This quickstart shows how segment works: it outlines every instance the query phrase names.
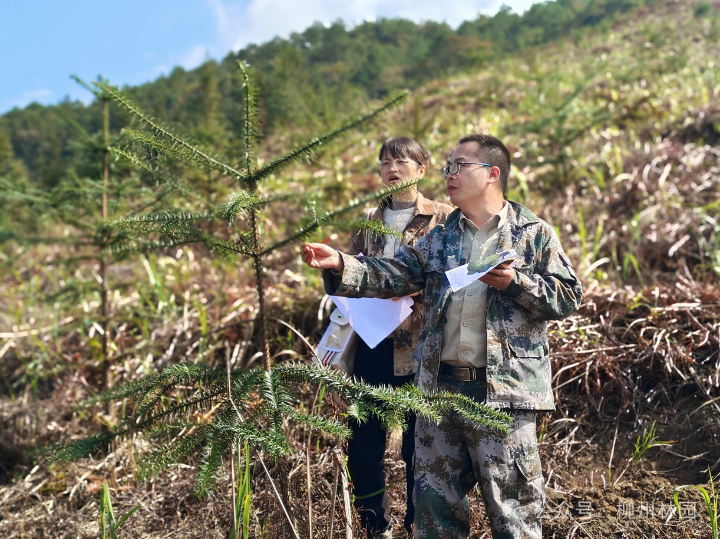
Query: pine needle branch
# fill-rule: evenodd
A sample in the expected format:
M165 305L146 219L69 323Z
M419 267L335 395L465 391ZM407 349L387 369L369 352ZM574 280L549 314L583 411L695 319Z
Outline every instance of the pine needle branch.
M247 231L237 233L235 241L227 241L219 240L193 225L196 221L217 218L221 215L212 211L199 214L181 213L168 213L150 214L142 216L126 217L112 224L130 231L141 233L160 233L167 237L169 241L138 241L134 239L130 239L112 246L109 251L118 256L133 252L139 252L193 243L203 243L211 250L220 256L226 258L235 253L252 256L256 253L252 235Z
M180 461L181 458L187 455L202 443L209 436L212 431L212 425L209 423L196 428L185 434L177 436L171 443L159 447L154 450L140 462L139 479L145 480L170 466Z
M500 432L509 433L509 426L512 422L512 418L506 413L502 411L477 402L464 395L445 393L439 393L429 397L434 403L438 410L444 412L452 411L456 413L471 425L476 424L483 424Z
M154 414L143 418L141 414L137 414L120 425L123 429L117 430L115 436L121 436L135 431L142 430L156 423L160 420L174 415L180 413L185 413L193 409L199 408L209 401L225 393L226 387L216 387L211 391L207 390L201 391L198 395L186 400L179 399L175 400L173 406L166 406ZM143 409L143 413L147 413L150 409L147 407ZM160 401L159 398L156 403Z
M192 214L190 213L171 213L157 213L133 217L126 217L112 223L112 225L118 227L137 232L160 232L172 240L201 241L205 238L204 234L198 229L191 226L196 221L215 217L215 214L211 213Z
M162 222L146 222L124 223L123 226L128 230L135 232L157 232L162 234L167 237L170 241L176 242L191 243L201 242L205 239L205 235L198 229L179 219L176 220L168 218Z
M336 436L343 439L349 437L351 433L350 429L341 423L335 420L323 418L319 416L299 412L291 407L287 407L284 411L287 417L294 420L298 423L332 436Z
M82 86L87 90L93 94L98 99L102 97L102 94L88 84L76 75L70 75L71 80L72 79Z
M235 432L238 436L239 441L246 442L251 446L270 455L274 460L289 453L290 449L282 428L274 428L266 429L254 427L247 422L237 422L234 428Z
M183 434L183 431L187 431L195 428L205 426L205 422L201 423L193 421L178 420L170 421L152 426L146 429L142 434L147 438L158 438L163 436L174 435L178 436Z
M202 365L184 364L176 364L168 367L158 374L153 376L148 380L143 388L139 398L135 413L137 415L142 415L148 410L168 391L179 384L196 384L202 386L223 381L223 375L222 371L214 369L210 369Z
M85 143L92 146L94 150L98 150L102 148L97 142L74 118L61 108L58 107L53 111L57 114L78 133Z
M245 101L244 105L245 115L243 125L243 134L245 154L245 171L248 176L252 173L254 162L254 156L253 156L255 144L259 136L259 131L257 127L257 117L258 113L257 106L257 94L256 89L250 78L245 62L239 61L238 66L242 76Z
M364 220L357 224L357 230L362 231L369 235L372 238L383 238L389 235L402 240L403 235L404 234L395 228L385 225L382 221L375 219Z
M209 445L205 448L203 457L198 468L198 474L195 487L195 493L200 497L207 493L210 485L216 480L218 472L222 468L223 458L235 440L234 434L228 427L220 428L216 425L212 433L212 437Z
M511 418L503 412L478 403L465 396L447 392L432 394L423 393L419 388L410 384L397 388L371 386L361 381L354 380L335 370L297 363L291 363L276 366L272 372L289 382L302 383L323 384L327 391L350 400L352 404L347 412L362 421L370 414L377 416L385 425L403 425L405 414L411 411L422 417L439 422L442 413L455 412L473 424L482 424L498 431L507 433Z
M221 217L227 221L231 221L239 214L247 216L252 209L260 209L270 204L277 202L283 202L289 200L297 201L316 197L322 192L318 190L304 192L291 192L262 197L249 192L245 191L234 197L225 207L221 212Z
M223 258L227 258L234 254L240 254L248 256L252 256L256 255L256 251L253 237L251 231L248 231L237 234L236 242L227 242L209 238L206 238L204 242L207 247Z
M356 128L365 124L391 108L399 104L407 98L408 92L403 92L389 99L384 105L373 111L365 115L359 117L345 124L333 131L314 139L305 145L274 161L250 175L245 180L246 184L253 186L260 182L261 180L302 156L311 156L316 149L338 137L348 131Z
M257 388L262 378L264 378L264 371L260 369L250 369L252 370L242 371L238 374L234 372L231 373L232 378L231 387L231 394L234 401L239 403L246 399L248 394Z
M157 150L166 152L185 157L240 180L244 180L245 176L239 171L182 139L168 128L163 126L144 112L118 89L101 82L93 82L97 87L111 96L122 106L146 125L151 131L152 135L133 130L127 130L128 134L135 136ZM165 140L169 141L169 143L162 142Z
M263 255L269 254L271 252L303 239L316 230L331 223L340 215L349 211L365 205L371 201L385 198L391 196L395 193L401 192L417 184L418 180L410 180L399 185L384 189L378 192L369 194L355 199L345 206L334 210L329 211L319 216L312 222L299 229L298 231L264 250Z
M227 204L220 214L222 218L229 222L233 221L238 214L247 215L253 209L259 209L267 202L255 195L255 194L245 191L243 192L233 198L231 202Z
M184 182L178 180L148 163L139 156L133 153L116 148L111 147L109 151L129 161L137 167L149 172L152 176L160 180L184 195L194 198L209 207L214 205L187 186ZM162 193L150 204L157 202L166 195ZM135 213L143 210L141 209L134 212Z
M114 429L55 449L53 460L67 460L83 457L106 446L115 438L141 431L146 436L174 436L171 440L157 448L140 462L141 477L146 478L175 463L200 447L203 452L195 489L199 495L206 494L221 470L224 458L234 444L245 443L275 458L288 453L290 449L284 426L286 420L341 438L349 436L349 428L335 420L297 411L288 387L290 383L323 384L327 391L351 401L347 414L361 421L375 415L388 427L405 427L409 411L437 422L444 413L455 413L472 424L482 424L505 433L510 419L508 415L475 402L464 396L447 393L427 394L410 384L397 389L371 386L362 381L352 379L338 371L314 365L296 363L279 365L269 372L260 367L247 371L230 372L230 398L227 393L227 373L201 365L183 364L169 367L160 373L109 391L105 398L126 396L136 402L133 414ZM170 395L177 387L194 386L192 398L180 399ZM209 408L205 415L199 412Z
M197 242L197 240L190 238L184 238L173 241L155 240L139 241L135 239L109 246L107 250L108 253L121 258L127 255L134 253L150 252Z

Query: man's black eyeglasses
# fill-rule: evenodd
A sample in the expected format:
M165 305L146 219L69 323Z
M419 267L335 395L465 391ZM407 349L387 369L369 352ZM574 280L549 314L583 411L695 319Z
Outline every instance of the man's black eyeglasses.
M441 170L443 176L447 176L449 174L458 174L461 165L479 165L492 168L494 166L486 163L466 162L454 162L443 168Z

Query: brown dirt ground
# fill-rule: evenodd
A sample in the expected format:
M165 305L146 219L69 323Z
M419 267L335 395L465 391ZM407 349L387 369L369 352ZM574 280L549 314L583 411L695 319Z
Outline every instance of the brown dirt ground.
M538 417L547 499L544 538L710 538L709 519L698 491L685 490L679 495L689 518L682 522L672 510L673 488L685 484L707 484L706 468L720 464L720 410L712 397L715 385L700 385L708 358L716 360L720 299L717 286L698 286L694 308L681 293L646 289L640 298L635 291L590 291L580 313L550 328L557 410ZM29 387L14 399L0 392L0 538L98 538L99 492L104 479L109 482L116 515L121 516L134 506L141 506L123 525L121 537L154 538L227 538L231 520L229 464L211 496L201 500L192 493L196 462L189 460L142 484L135 479L136 461L150 446L141 438L116 442L109 453L76 462L46 465L28 450L62 440L75 439L103 427L104 410L73 409L74 404L88 396L87 370L78 369L43 383L34 402ZM294 453L276 463L266 463L301 538L308 537L307 495L305 457L306 432L288 427ZM333 440L312 438L311 462L314 537L327 537L334 475ZM256 460L253 469L253 512L251 536L275 538L292 537L291 530L261 466ZM668 446L651 448L639 464L629 463L637 439L655 420L658 440L673 442ZM401 484L388 490L396 539L408 537L402 526L404 498ZM491 537L479 496L472 494L473 538ZM344 507L341 494L336 505L333 538L345 537ZM392 451L386 460L389 482L402 478L403 464ZM689 328L665 346L654 345L664 328ZM313 396L309 387L300 396L306 402ZM354 537L363 537L353 516ZM700 324L705 331L691 331ZM651 307L635 306L646 301Z

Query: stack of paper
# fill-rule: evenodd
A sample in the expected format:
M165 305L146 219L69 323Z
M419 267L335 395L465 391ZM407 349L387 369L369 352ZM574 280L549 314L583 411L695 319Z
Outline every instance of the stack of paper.
M454 293L481 278L494 268L501 264L510 260L514 260L518 255L514 249L509 250L494 254L471 263L460 266L452 270L446 271L446 277Z
M386 338L411 314L414 301L409 296L396 299L358 298L349 298L330 296L334 303L347 318L355 331L371 349L376 347L380 342Z

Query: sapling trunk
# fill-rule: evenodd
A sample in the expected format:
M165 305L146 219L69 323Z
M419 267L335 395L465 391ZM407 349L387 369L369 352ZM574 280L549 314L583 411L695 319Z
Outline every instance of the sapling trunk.
M262 257L262 253L263 249L258 228L258 217L256 209L252 209L250 215L250 223L253 235L253 242L255 253L252 258L256 276L256 288L258 295L258 316L260 323L260 346L264 356L264 369L269 372L271 369L271 359L268 340L266 307L264 297L264 269Z
M101 214L103 225L103 229L101 241L99 246L100 252L100 270L101 288L100 292L101 298L101 326L103 330L101 335L102 349L103 373L103 384L105 388L111 387L111 379L110 366L108 358L108 303L107 274L107 262L104 250L106 246L107 234L106 228L108 215L107 210L107 194L109 179L109 100L104 98L103 119L103 184Z
M271 360L268 337L267 325L267 315L264 294L264 282L263 245L259 231L257 207L252 207L249 213L249 217L252 236L252 260L256 278L256 288L258 296L258 315L260 323L260 348L264 356L264 368L266 372L271 372ZM249 179L254 172L253 168L253 152L257 138L256 121L256 99L253 85L251 83L248 72L244 63L239 61L238 66L241 72L244 83L244 115L243 137L245 154L244 165L245 173ZM257 181L251 181L247 186L253 195L257 195Z

